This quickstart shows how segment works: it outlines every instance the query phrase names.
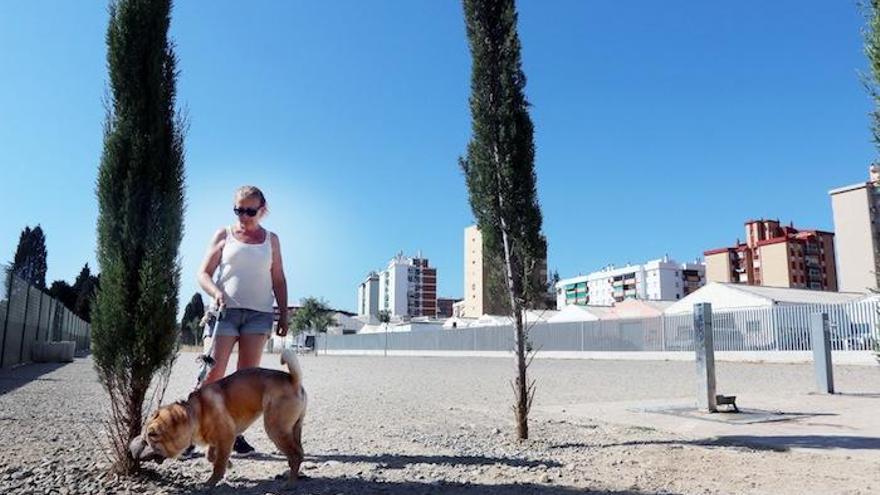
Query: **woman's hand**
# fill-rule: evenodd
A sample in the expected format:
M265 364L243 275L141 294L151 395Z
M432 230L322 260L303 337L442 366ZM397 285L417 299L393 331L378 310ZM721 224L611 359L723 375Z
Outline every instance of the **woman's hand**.
M222 291L218 291L214 297L213 307L218 310L222 310L225 308L226 304L225 296Z
M282 317L279 321L276 330L276 335L282 337L286 336L289 330L289 321L283 314Z

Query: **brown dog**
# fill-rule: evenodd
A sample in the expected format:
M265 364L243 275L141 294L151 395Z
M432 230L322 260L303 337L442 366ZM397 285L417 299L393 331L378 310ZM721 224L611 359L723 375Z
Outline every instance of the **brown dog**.
M289 482L296 481L303 458L301 435L307 400L301 381L302 374L294 350L285 350L281 356L281 363L288 366L289 374L282 371L259 368L244 369L191 393L187 400L162 407L153 413L145 424L142 438L147 442L142 457L158 454L167 458L175 458L191 444L208 445L207 457L213 464L213 473L206 483L213 486L222 479L226 470L235 437L243 432L262 414L266 432L280 451L286 455L290 469Z

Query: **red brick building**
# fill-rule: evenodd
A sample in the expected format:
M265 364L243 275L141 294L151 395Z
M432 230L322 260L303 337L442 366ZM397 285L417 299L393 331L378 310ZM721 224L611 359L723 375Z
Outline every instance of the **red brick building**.
M778 220L757 219L745 222L746 242L738 242L733 246L705 251L707 281L725 282L831 291L838 291L833 233L818 230L796 229L793 224L782 226Z

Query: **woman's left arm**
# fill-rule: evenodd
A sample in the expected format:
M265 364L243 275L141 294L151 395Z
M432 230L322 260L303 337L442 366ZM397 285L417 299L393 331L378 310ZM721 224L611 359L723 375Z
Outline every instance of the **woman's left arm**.
M276 234L271 233L272 258L271 275L273 288L275 299L279 309L279 320L276 334L280 336L285 336L288 332L288 306L287 283L283 268L280 245L280 242Z

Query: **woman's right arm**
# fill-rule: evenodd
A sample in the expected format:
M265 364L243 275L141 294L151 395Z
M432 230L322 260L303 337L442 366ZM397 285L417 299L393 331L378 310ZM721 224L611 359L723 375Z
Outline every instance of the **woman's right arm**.
M226 229L219 229L215 233L213 237L197 274L197 279L201 288L214 299L215 306L220 307L225 306L225 298L223 292L215 283L213 279L213 275L220 263L222 255L222 250L226 240Z

